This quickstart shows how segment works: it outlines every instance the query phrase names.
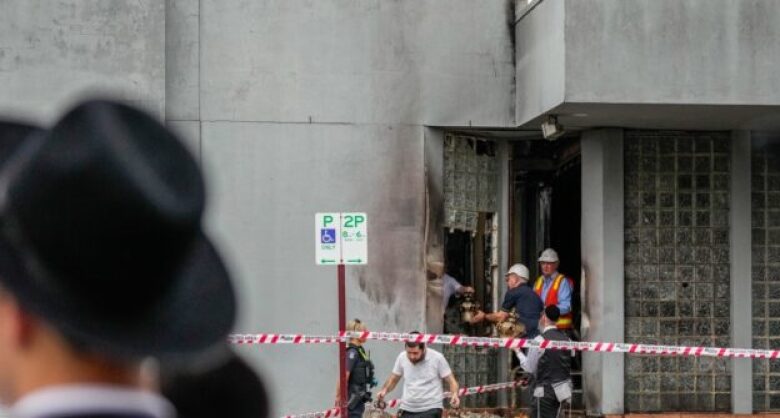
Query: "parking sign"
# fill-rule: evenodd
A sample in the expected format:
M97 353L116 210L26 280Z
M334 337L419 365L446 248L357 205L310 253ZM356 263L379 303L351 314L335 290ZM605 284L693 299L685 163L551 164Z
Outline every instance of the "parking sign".
M340 223L341 225L340 213L316 213L315 219L316 263L320 265L335 265L341 263L341 242L340 238L341 232Z
M315 250L316 264L321 265L335 265L339 264L360 265L367 264L367 215L362 212L346 212L342 213L316 213L315 218Z

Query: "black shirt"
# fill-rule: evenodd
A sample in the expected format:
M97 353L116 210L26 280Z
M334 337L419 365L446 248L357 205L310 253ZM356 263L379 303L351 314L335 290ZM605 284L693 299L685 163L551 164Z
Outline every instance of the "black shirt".
M509 312L513 307L516 310L519 321L525 325L526 329L526 334L525 338L533 338L539 335L538 325L544 306L542 301L530 286L526 284L522 284L514 289L509 289L505 296L502 306L502 310Z

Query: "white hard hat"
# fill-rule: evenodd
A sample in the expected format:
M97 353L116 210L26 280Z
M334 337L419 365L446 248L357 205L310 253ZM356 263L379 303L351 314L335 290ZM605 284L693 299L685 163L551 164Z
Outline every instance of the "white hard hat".
M546 248L542 253L538 260L540 262L559 262L558 254L555 250L551 248Z
M506 276L511 275L509 274L514 274L526 280L528 280L529 276L529 272L528 268L524 265L519 263L511 266L505 275Z

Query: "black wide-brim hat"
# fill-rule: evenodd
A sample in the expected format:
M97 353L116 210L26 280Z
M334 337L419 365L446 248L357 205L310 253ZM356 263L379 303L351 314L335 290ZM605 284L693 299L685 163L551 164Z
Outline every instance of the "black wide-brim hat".
M0 140L12 136L22 143L0 168L0 285L13 294L23 308L44 320L81 348L115 358L161 357L197 354L223 343L235 320L235 296L226 266L201 227L206 193L200 169L181 141L156 119L130 106L110 101L89 101L76 106L48 130L29 129L20 141L19 130L0 124Z

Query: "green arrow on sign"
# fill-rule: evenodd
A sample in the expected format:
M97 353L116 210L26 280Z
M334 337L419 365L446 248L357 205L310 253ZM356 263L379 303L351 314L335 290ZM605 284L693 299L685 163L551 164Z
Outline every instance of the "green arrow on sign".
M321 259L321 262L324 263L335 263L335 260L331 260Z
M350 259L352 260L347 260L347 262L360 262L363 260L361 259Z

